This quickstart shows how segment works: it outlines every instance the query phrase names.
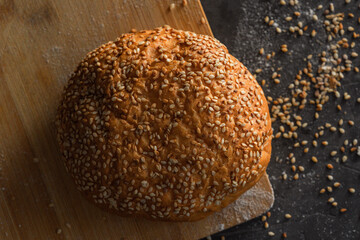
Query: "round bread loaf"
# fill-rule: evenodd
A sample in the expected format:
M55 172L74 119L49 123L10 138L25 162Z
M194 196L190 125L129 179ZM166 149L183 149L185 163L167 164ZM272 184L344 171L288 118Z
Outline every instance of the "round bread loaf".
M57 135L66 168L71 175L80 191L92 202L103 209L125 216L134 216L169 221L191 221L201 219L227 206L255 184L265 172L270 158L272 133L270 116L266 99L260 86L244 65L228 53L227 48L214 38L186 31L177 30L167 26L156 29L121 35L116 41L107 43L88 53L66 85L57 116Z

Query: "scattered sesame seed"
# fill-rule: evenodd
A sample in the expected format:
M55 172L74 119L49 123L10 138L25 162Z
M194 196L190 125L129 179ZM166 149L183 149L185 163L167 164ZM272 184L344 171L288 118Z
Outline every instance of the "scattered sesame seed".
M287 174L285 173L283 173L282 178L283 180L287 180Z
M299 174L297 173L295 174L293 179L296 180L300 179L299 178Z
M345 100L349 100L351 97L346 91L344 94L344 98Z
M264 222L264 227L266 230L269 226L268 222Z
M317 163L318 161L318 159L314 156L312 156L311 160L313 161L311 162Z
M327 168L329 169L333 169L333 165L329 163L328 165L327 163Z
M264 54L264 48L262 48L259 50L259 54L262 55Z
M265 23L269 23L269 19L270 20L268 16L267 15L264 19Z
M312 30L311 35L311 37L315 37L317 33L316 30Z
M335 11L334 4L332 3L330 3L329 8L330 11L333 12Z

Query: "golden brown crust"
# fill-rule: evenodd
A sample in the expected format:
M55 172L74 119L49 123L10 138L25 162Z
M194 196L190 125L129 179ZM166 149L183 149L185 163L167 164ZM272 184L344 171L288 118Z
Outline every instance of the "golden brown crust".
M114 42L110 42L89 53L80 64L66 86L57 117L58 139L67 169L72 176L79 190L91 201L102 208L126 216L141 216L154 219L172 221L190 221L200 219L228 205L257 182L264 173L270 159L271 149L271 122L266 99L261 88L243 64L229 54L225 46L215 39L211 37L165 27L136 33L123 34Z

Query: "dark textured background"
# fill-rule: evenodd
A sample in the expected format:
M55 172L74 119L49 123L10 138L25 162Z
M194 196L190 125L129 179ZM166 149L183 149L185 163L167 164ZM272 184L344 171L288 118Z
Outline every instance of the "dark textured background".
M212 236L212 239L219 239L223 236L227 239L282 239L281 234L286 231L288 239L360 239L360 157L348 150L343 154L338 154L334 157L330 157L329 153L333 150L339 150L346 138L351 141L356 138L360 140L360 103L355 102L360 95L360 73L351 72L345 74L345 79L341 81L342 86L338 89L341 94L348 92L352 98L346 102L342 97L337 99L330 93L330 101L326 103L319 119L315 121L314 116L315 111L314 107L307 107L299 113L308 124L308 127L299 131L299 139L311 142L314 138L313 135L317 128L327 122L337 127L339 118L344 119L345 134L335 133L325 130L325 134L319 139L329 141L329 146L310 147L308 155L302 152L303 148L297 149L292 148L294 141L281 138L273 140L273 153L268 172L275 194L275 203L271 211L271 216L268 220L270 227L266 230L260 217ZM257 76L258 81L265 79L271 84L263 87L266 94L273 97L281 96L286 97L291 95L287 87L293 80L297 72L306 66L305 57L310 54L317 55L329 45L327 41L323 23L324 17L322 13L327 9L331 0L299 0L299 5L294 7L280 5L278 0L273 1L261 0L203 0L202 3L215 37L227 46L230 52L242 62L254 73L257 68L262 68L263 72ZM267 26L264 22L264 17L268 15L283 28L288 28L292 24L285 21L285 16L293 16L294 11L301 12L300 20L311 29L316 29L318 33L316 38L311 38L308 31L300 37L288 32L277 34L274 27ZM352 0L350 4L345 4L344 0L333 1L337 12L353 13L356 17L352 19L345 18L344 27L353 26L356 32L360 33L360 25L356 22L360 16L359 1ZM305 170L297 181L292 180L294 174L291 170L287 157L290 152L294 152L296 157L296 165L304 166ZM278 86L270 82L271 74L276 68L281 68L281 82ZM332 193L318 194L321 188L332 185L336 181L342 185ZM276 56L267 62L264 56L260 56L258 52L263 47L267 52L276 51ZM289 53L285 54L279 52L281 44L288 44ZM344 155L348 155L349 159L346 163L339 163L335 161ZM336 208L326 202L330 196L339 204ZM319 21L315 22L311 20L312 10L319 17ZM313 164L309 159L314 155L319 159L319 163ZM360 41L356 39L355 51L360 52ZM284 181L280 178L283 172L288 173L288 180ZM335 166L333 170L326 169L326 163L331 163ZM353 187L357 190L355 194L348 193L348 187ZM359 67L360 57L353 60L353 65ZM278 120L273 125L276 133L280 125ZM347 120L355 121L355 126L351 127L347 124ZM285 213L290 213L293 217L288 220L284 218ZM347 213L340 213L339 208L348 208ZM329 174L333 175L334 180L330 181L325 177ZM325 7L321 10L315 10L320 3ZM340 113L336 108L337 103L343 107ZM267 235L269 231L275 232L274 238ZM350 34L345 35L351 40Z

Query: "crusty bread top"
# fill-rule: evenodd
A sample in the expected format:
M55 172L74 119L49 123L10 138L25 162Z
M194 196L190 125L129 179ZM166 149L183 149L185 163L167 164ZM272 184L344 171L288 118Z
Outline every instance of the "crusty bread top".
M271 142L271 122L266 99L261 88L243 64L229 54L225 46L212 37L164 27L151 30L121 35L116 41L105 44L87 55L70 79L65 89L57 117L58 139L67 169L72 176L79 190L99 206L122 215L142 216L157 219L178 221L197 220L223 208L256 182L264 172L270 159L271 146L264 150Z

